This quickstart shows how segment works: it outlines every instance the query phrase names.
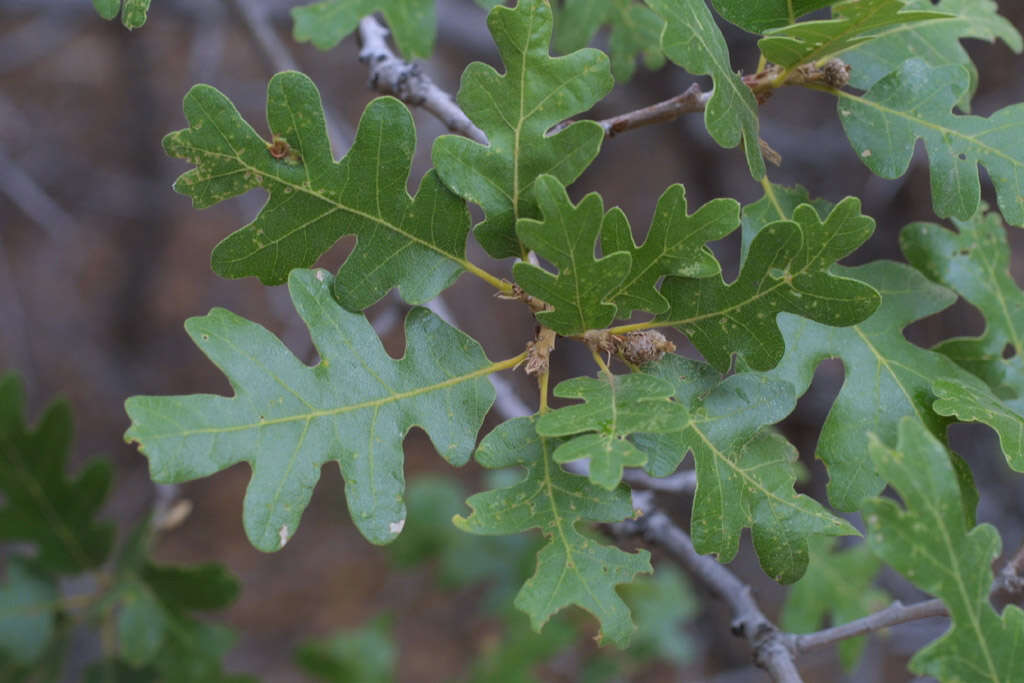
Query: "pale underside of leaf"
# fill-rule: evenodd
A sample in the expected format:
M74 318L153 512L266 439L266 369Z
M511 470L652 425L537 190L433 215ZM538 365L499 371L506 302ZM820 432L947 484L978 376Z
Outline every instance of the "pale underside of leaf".
M1024 653L1024 611L1014 605L1005 607L1001 618L988 601L992 585L991 562L1000 554L1000 538L994 527L984 524L968 530L962 510L958 479L942 444L918 423L906 417L899 425L899 443L894 451L873 437L870 456L903 500L903 507L890 499L875 498L864 503L864 514L870 531L868 542L880 557L922 589L941 598L951 612L952 624L946 634L917 653L908 665L912 671L945 680L1009 682L1019 679L1021 657Z
M909 59L897 70L879 81L864 96L837 90L839 116L847 135L862 161L875 173L886 178L900 177L907 171L917 138L924 139L930 162L933 205L939 216L969 220L980 206L980 185L977 164L985 165L995 186L1000 208L1005 218L1014 225L1024 225L1024 155L1014 151L1024 126L1024 104L1007 107L988 117L954 115L951 110L969 88L970 78L966 69L958 65L932 67L922 60Z
M331 297L331 277L324 271L294 270L289 280L290 293L313 338L321 360L313 368L302 364L267 330L219 308L204 317L191 319L186 326L195 343L230 377L236 396L132 397L125 404L133 423L125 438L138 444L150 461L151 475L158 482L179 482L207 476L239 462L248 462L253 470L245 501L243 519L249 539L262 551L278 550L293 536L324 462L337 461L346 480L346 498L356 526L372 542L385 544L396 537L405 520L402 440L412 425L423 427L444 459L458 466L467 460L483 418L495 396L486 375L493 371L478 344L423 309L414 309L406 319L407 350L403 359L391 360L363 315L346 312Z

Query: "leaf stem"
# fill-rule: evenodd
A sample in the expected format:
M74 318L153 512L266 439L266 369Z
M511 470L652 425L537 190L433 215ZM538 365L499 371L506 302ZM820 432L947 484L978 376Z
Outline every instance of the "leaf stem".
M611 379L613 379L613 374L609 367L602 357L597 349L592 347L590 350L595 361L601 371Z
M483 280L498 290L503 294L510 295L514 293L512 284L495 276L467 260L460 259L458 263L468 272Z
M539 403L538 414L543 414L548 412L548 391L550 372L546 369L538 375L539 397Z
M788 218L785 213L779 201L772 184L766 175L760 182L764 190L766 196L778 214L781 220L785 220Z
M635 323L611 327L605 331L611 334L624 334L630 332L649 329L654 329L660 327L665 327L664 323L656 320L646 321L647 322Z

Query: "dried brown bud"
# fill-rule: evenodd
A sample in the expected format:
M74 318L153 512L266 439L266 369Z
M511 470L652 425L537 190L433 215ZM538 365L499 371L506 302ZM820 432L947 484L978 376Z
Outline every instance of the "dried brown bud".
M548 370L550 362L550 355L553 350L555 345L556 335L554 331L548 328L541 327L535 340L527 343L527 358L525 366L525 370L528 375L532 375L544 372Z

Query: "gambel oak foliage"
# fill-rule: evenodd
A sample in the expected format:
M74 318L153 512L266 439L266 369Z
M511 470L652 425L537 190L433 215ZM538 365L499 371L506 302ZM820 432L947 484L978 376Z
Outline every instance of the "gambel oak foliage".
M189 165L173 187L201 209L258 188L266 200L247 225L224 226L210 264L224 278L256 277L265 286L285 286L313 344L313 359L300 359L264 326L220 308L185 322L188 335L231 384L230 395L136 396L127 399L128 431L157 483L180 483L208 477L244 461L250 473L240 520L253 547L273 553L296 535L325 463L338 463L351 520L371 544L401 543L433 505L406 504L404 440L418 426L445 462L458 468L472 459L495 475L465 500L457 485L430 489L451 520L432 542L459 549L463 532L497 538L531 532L537 540L515 546L525 569L497 602L518 608L541 635L505 642L481 672L501 661L540 662L567 641L561 610L582 607L601 644L625 649L633 636L661 653L644 619L673 624L642 591L661 585L673 559L731 608L733 629L753 650L752 661L776 681L798 681L802 653L843 640L843 665L855 668L864 646L847 639L924 616L948 616L949 631L910 657L908 671L946 681L1024 682L1024 612L1016 606L1024 592L1024 551L1011 547L1004 562L999 529L974 521L979 497L970 459L951 450L946 429L957 421L991 426L1018 493L1024 468L1024 294L1011 276L1008 232L1024 225L1024 103L971 114L980 74L960 40L983 39L1020 54L1022 37L991 0L594 0L480 1L496 52L490 64L469 63L452 98L404 59L430 58L445 15L432 0L326 0L292 8L295 38L327 50L355 33L378 97L367 103L346 149L332 149L320 90L301 72L279 72L267 84L266 121L246 121L225 93L197 84L184 97L185 126L163 138L165 152ZM110 529L94 519L110 476L100 465L69 480L63 470L70 418L58 403L33 431L23 423L18 382L0 382L0 536L30 543L37 554L11 563L0 597L16 606L53 604L61 575L95 568L112 553ZM236 586L223 569L164 568L145 557L152 530L143 524L117 563L109 600L121 602L118 654L97 674L144 670L168 680L226 680L218 662L231 636L192 618L187 611L226 605ZM904 175L918 149L925 152L934 212L898 232L905 261L869 259L863 247L876 232L894 237L898 226L877 224L839 178L808 177L809 189L775 184L772 164L785 163L787 140L765 140L760 108L770 99L781 117L796 86L835 104L836 130L868 170L886 179ZM734 194L761 198L745 205L727 196L696 203L671 176L645 198L653 219L638 227L585 176L608 137L691 113L701 114L709 137L746 166ZM452 320L441 299L460 276L495 295L483 318L519 307L533 316L516 355L496 359ZM828 358L844 371L838 394L820 409L815 471L779 430ZM43 608L17 621L0 611L0 655L19 672L41 661L62 636L57 612ZM596 121L593 107L636 72L640 60L649 79L682 67L696 82L677 98ZM751 589L724 565L741 553L746 528L762 571L779 584L795 584L781 626L812 631L830 619L838 628L800 634L785 632L762 612ZM924 348L904 335L908 327L953 305L961 297L984 317L984 330ZM365 310L381 301L406 306L404 355L388 355ZM874 578L888 566L935 600L887 607ZM303 649L302 662L316 671L367 671L341 666L358 651L326 639ZM94 0L99 14L141 27L150 2ZM378 670L393 673L389 626L384 621L353 636L386 652ZM739 64L722 32L727 21L761 54L758 63ZM410 105L436 114L452 133L419 140ZM499 371L531 374L538 393L517 402ZM502 572L497 563L447 552L448 570ZM592 371L575 377L556 349L577 349ZM827 497L802 486L812 474L827 481ZM347 235L356 238L344 257L331 248ZM82 542L77 552L58 537L66 533ZM414 158L434 165L411 176ZM200 597L201 578L220 588Z

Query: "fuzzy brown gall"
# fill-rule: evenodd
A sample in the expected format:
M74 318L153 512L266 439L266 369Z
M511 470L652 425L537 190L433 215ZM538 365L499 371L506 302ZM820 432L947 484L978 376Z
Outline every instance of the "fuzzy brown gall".
M615 354L631 365L644 365L661 359L665 353L670 353L676 350L675 344L665 338L663 334L655 330L641 330L619 335L613 334L606 331L589 331L584 334L584 342L593 349L604 353Z

